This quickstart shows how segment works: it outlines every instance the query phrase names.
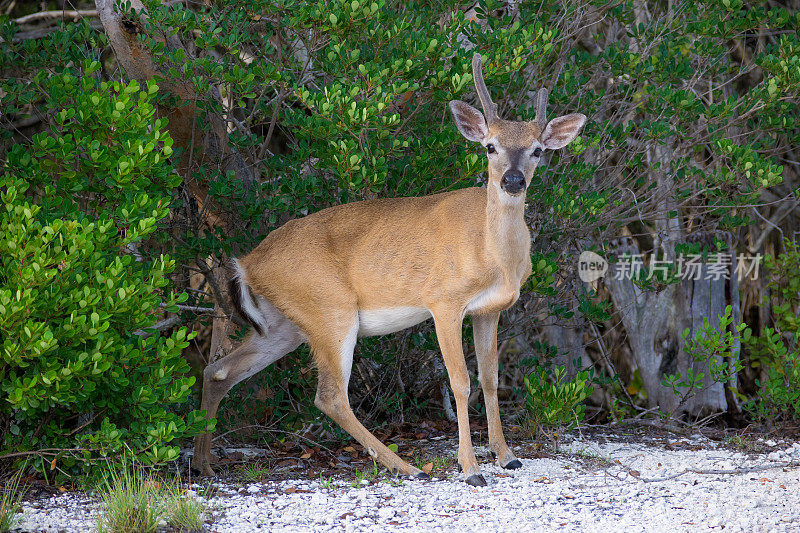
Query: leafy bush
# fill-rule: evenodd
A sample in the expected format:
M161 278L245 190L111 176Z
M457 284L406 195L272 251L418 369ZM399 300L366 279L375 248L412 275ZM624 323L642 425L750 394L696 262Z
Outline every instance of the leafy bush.
M552 371L552 380L550 377L551 373L545 368L536 369L523 380L528 393L525 405L533 423L540 431L547 427L566 427L571 428L582 421L585 413L584 401L592 395L593 387L588 371L580 371L573 380L567 380L565 366L555 366Z
M758 397L746 402L746 408L762 419L777 421L800 420L800 319L797 314L800 307L800 250L797 243L785 240L786 251L775 258L768 255L765 259L765 270L769 277L766 286L771 293L774 328L766 327L759 336L754 335L750 327L745 330L742 341L744 346L748 348L751 364L762 367L764 377L759 383Z
M743 322L733 326L732 307L727 305L724 314L720 317L717 325L712 326L708 317L704 317L702 324L690 339L690 329L685 329L681 334L689 360L695 363L700 363L709 370L711 380L704 385L704 372L695 372L692 366L687 369L685 375L680 372L663 376L662 385L680 398L680 404L686 402L699 391L713 383L729 384L735 380L737 374L742 368L738 352L735 350L738 334L747 326Z
M191 412L187 419L169 408L186 402L195 378L185 376L188 366L180 353L191 337L184 328L164 337L146 330L185 297L166 292L174 262L167 255L149 259L138 252L139 243L152 236L169 213L170 194L180 181L166 159L171 143L161 121L153 119L154 84L141 91L138 84L100 83L91 75L100 65L87 63L82 77L66 74L37 80L49 96L48 107L55 117L49 128L9 151L0 176L0 322L0 393L1 456L7 453L38 455L34 465L45 473L56 468L61 475L94 468L103 456L116 462L119 452L127 448L145 464L174 460L179 452L174 439L196 433L206 427L202 418Z
M109 49L108 38L85 23L63 25L43 39L25 39L5 16L0 22L0 110L18 124L44 116L49 135L12 153L16 174L29 168L18 160L29 148L41 152L40 173L24 177L31 204L40 205L39 219L74 221L111 221L118 232L171 206L171 233L150 233L127 249L142 256L132 272L158 262L159 252L168 251L178 266L174 276L181 290L198 269L206 279L190 295L192 305L205 306L213 290L206 259L243 253L284 221L336 204L365 198L420 195L478 184L485 165L481 147L464 143L447 115L446 102L454 97L474 102L469 59L476 50L483 54L487 81L504 118L527 119L534 117L533 91L545 85L552 92L548 116L579 110L591 117L580 137L568 149L549 155L549 166L536 174L529 193L531 226L537 235L533 272L507 325L517 333L537 331L539 315L526 305L543 294L552 313L603 321L606 310L588 295L566 295L575 285L557 280L558 266L571 260L571 241L605 250L608 237L627 232L665 242L662 229L734 228L747 223L750 210L735 207L755 204L763 188L780 183L798 140L798 12L734 0L721 2L479 2L465 14L465 3L382 0L235 0L217 5L146 0L150 20L140 26L131 12L138 41L149 46L166 86L190 87L191 99L164 91L158 96L167 113L200 110L185 140L209 127L208 116L222 117L229 150L243 155L256 178L247 186L219 170L221 161L203 158L199 147L184 143L186 178L196 199L170 204L178 180L163 156L169 156L168 136L154 137L166 124L142 132L127 112L141 108L97 89L95 65L83 63ZM359 383L377 361L396 365L407 382L433 375L424 364L408 364L408 355L421 359L437 348L430 324L411 333L362 344L352 385L354 406L380 405L384 415L429 396L397 389L397 379ZM304 350L299 364L282 361L253 379L269 391L265 403L233 401L248 419L279 419L295 428L319 419L312 402L314 379L302 372L310 358ZM148 310L131 314L130 329L143 328L160 302L153 301ZM103 77L120 76L119 63L105 59ZM87 402L65 419L77 427L77 413L94 413ZM3 122L1 150L15 141Z

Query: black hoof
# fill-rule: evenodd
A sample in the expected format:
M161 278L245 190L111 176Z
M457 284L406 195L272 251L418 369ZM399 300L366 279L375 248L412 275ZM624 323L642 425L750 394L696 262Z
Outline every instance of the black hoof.
M419 480L430 480L430 476L426 473L423 471L414 475L413 478Z
M468 485L477 487L486 486L487 484L484 478L481 474L474 474L465 480Z
M508 469L518 469L522 467L523 466L520 460L515 458L511 461L505 465L504 464L503 468Z

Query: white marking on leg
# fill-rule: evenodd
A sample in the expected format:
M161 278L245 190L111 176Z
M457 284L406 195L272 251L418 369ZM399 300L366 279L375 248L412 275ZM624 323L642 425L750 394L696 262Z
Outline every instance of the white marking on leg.
M503 289L502 284L496 282L491 286L474 297L470 301L467 305L465 310L465 314L477 311L484 307L500 294Z
M352 328L345 338L340 349L340 358L341 368L344 386L344 391L349 401L348 387L353 361L354 349L357 341L359 326L358 313L357 315Z

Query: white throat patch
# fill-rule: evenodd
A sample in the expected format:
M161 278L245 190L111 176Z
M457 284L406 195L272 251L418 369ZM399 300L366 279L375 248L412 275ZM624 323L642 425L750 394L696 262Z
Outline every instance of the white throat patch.
M494 186L497 190L498 196L502 204L511 206L520 204L525 202L526 194L521 194L514 196L509 194L503 190L499 183L495 182Z

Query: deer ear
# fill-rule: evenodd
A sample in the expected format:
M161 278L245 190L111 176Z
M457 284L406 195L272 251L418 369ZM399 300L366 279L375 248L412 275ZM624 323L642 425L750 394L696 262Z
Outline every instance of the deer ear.
M479 142L483 142L488 134L488 128L483 115L476 109L463 101L457 100L449 101L449 106L454 118L457 127L463 136L470 141Z
M543 146L547 149L553 150L563 148L575 139L588 118L580 113L557 117L549 122L542 133L540 140Z

